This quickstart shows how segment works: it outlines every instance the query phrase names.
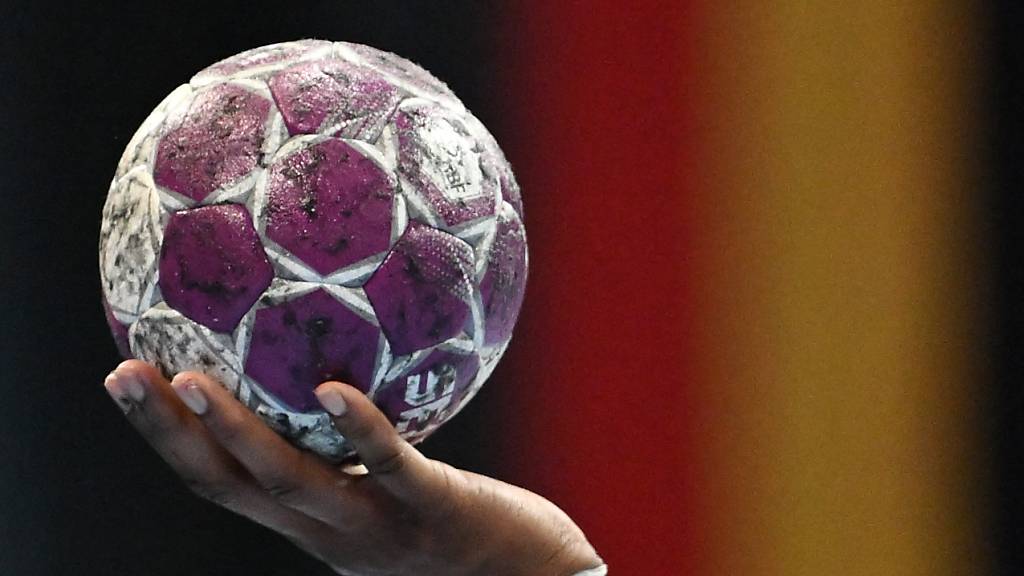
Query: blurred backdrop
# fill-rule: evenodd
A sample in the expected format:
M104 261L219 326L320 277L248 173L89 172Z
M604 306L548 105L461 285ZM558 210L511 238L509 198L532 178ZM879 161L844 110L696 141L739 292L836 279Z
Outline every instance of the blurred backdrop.
M407 56L445 80L497 137L522 183L531 253L530 284L513 345L487 386L462 414L422 446L430 456L527 487L557 502L580 524L617 575L1017 574L1024 570L1024 419L1020 381L1024 327L1024 246L1021 13L1018 3L921 0L889 2L638 0L629 3L527 0L516 2L135 2L122 4L4 2L0 7L0 108L2 375L0 383L0 575L324 575L328 571L273 534L194 498L124 421L99 384L118 359L100 309L96 250L101 206L122 148L152 107L199 68L249 47L307 37L360 42Z

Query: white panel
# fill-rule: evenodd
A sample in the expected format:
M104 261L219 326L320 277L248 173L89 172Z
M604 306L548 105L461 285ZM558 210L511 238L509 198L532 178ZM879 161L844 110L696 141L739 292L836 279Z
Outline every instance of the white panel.
M151 294L155 280L159 247L162 240L162 229L153 224L159 221L160 204L146 166L139 166L132 170L111 187L103 211L99 249L101 276L105 296L114 310L128 316L138 315L148 302L143 301L147 294Z
M241 369L235 349L235 344L231 335L216 333L184 316L162 303L145 312L132 326L129 333L129 341L133 356L158 366L169 376L185 371L199 371L222 383L226 388L233 392L237 390Z

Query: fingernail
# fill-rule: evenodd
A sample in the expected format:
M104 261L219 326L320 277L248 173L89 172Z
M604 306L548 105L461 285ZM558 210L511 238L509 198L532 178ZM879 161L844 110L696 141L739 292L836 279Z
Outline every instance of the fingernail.
M321 387L314 391L318 399L321 404L329 413L335 416L343 416L347 410L347 405L344 399L338 391L330 387Z
M138 375L133 372L128 374L119 374L115 371L115 375L120 387L130 398L136 402L141 402L145 397L145 390L140 381Z
M191 380L187 380L183 382L173 382L173 387L177 394L190 410L199 415L204 414L208 407L208 403L204 394L196 382Z
M130 406L130 404L123 390L117 375L112 371L105 379L103 383L104 387L110 396L123 411L127 412Z

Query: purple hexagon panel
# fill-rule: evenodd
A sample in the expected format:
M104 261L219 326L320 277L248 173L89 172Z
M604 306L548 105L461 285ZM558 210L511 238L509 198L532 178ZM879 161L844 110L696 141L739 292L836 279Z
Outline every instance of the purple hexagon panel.
M473 250L468 244L449 234L415 222L410 226L384 262L365 286L366 293L372 303L378 319L396 355L404 355L436 345L461 333L469 319L472 283Z
M313 392L315 387L326 380L341 380L365 392L370 390L377 367L380 329L322 289L288 301L256 310L251 342L245 365L245 373L292 410L306 412L319 407Z
M166 228L160 259L160 288L166 303L187 317L217 332L231 332L273 279L273 271L252 224L249 214L243 206L229 204L194 208L172 214Z
M373 142L377 139L402 98L402 92L378 72L364 66L360 66L341 60L318 60L296 64L273 75L268 84L290 135L323 133Z
M215 190L232 184L251 172L256 166L261 154L266 122L271 105L269 100L242 87L231 84L221 84L198 94L179 125L172 127L161 139L157 147L153 178L157 184L198 202L203 200Z
M240 401L296 445L336 461L352 455L350 444L336 432L312 391L325 380L340 380L358 387L380 407L402 436L414 442L426 438L467 403L490 374L511 338L526 286L528 259L521 193L508 162L493 137L442 82L405 58L358 44L303 40L255 48L207 67L163 99L129 141L117 167L104 209L100 246L103 309L119 352L157 364L167 374L194 368L219 379Z
M320 274L325 275L387 250L390 244L396 180L376 163L342 140L331 138L280 159L271 166L267 188L266 235Z

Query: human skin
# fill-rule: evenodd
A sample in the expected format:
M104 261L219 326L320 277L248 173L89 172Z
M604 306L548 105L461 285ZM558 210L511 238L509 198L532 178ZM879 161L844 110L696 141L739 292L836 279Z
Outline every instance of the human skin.
M122 362L104 381L104 386L132 424L197 495L274 530L342 575L501 575L568 576L602 564L582 532L566 514L548 500L526 490L429 459L404 440L371 401L353 387L337 382L325 382L316 389L317 399L331 415L336 429L353 443L363 465L342 467L294 447L266 426L218 383L198 372L179 372L170 383L152 366L136 359Z

